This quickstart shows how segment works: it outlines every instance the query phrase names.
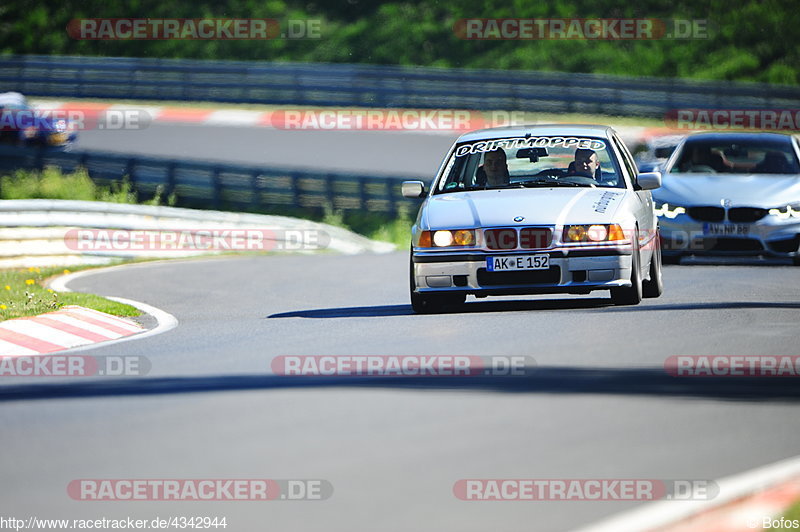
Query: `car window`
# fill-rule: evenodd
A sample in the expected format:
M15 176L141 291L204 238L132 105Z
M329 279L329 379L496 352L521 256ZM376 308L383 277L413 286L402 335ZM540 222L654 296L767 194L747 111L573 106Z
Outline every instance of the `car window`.
M435 188L435 193L492 188L512 188L546 186L591 186L621 188L625 186L621 178L618 164L605 139L542 136L521 138L497 138L458 144L453 152ZM581 161L586 159L592 162L587 166L576 167L576 160Z
M750 139L737 137L729 139L690 139L685 142L670 170L671 173L709 173L732 174L752 173L769 174L796 174L800 172L797 156L789 141L773 140L754 137Z
M612 139L617 149L621 155L623 164L627 172L628 177L632 183L635 182L636 177L638 173L637 167L632 159L629 155L627 150L622 142L615 136Z

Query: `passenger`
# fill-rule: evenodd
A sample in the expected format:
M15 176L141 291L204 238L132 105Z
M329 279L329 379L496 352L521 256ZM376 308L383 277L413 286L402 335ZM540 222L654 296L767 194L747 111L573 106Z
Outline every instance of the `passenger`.
M567 175L572 175L588 177L599 181L600 167L600 163L598 158L596 152L590 149L578 148L575 152L575 160L569 164Z

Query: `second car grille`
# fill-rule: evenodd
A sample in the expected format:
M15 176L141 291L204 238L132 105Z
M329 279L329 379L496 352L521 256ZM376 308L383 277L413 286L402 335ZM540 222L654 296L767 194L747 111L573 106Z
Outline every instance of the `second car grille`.
M766 209L747 207L737 207L729 209L728 214L728 219L730 222L743 223L753 223L763 218L768 214L768 210Z
M725 210L721 207L704 206L700 207L691 207L686 210L689 216L698 221L707 222L723 222L725 215Z
M488 229L484 231L484 236L487 248L493 250L530 249L542 249L548 247L552 239L552 232L551 228L533 227L518 228L506 228Z

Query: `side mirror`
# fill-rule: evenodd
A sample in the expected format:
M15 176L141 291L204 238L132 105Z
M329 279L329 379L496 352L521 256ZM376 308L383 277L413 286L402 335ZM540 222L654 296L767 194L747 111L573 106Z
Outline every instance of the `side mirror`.
M403 181L401 187L402 196L406 198L420 198L424 196L425 192L424 183L421 181Z
M651 190L656 189L661 187L662 181L662 174L659 172L647 172L639 174L636 180L636 183L639 189L644 190Z

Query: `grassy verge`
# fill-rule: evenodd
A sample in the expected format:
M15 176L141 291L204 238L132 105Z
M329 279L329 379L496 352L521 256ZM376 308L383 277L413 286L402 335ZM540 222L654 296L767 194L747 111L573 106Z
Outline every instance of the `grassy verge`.
M800 522L800 501L797 501L783 514L784 522L790 525L794 524L793 522ZM797 530L798 527L786 526L782 526L777 528L766 528L763 530ZM773 521L780 521L780 517L776 519L773 519Z
M141 314L137 309L131 306L106 299L96 295L73 292L58 292L44 287L43 280L58 274L69 273L69 270L54 267L48 268L31 267L26 269L18 270L0 270L0 320L36 315L57 310L66 305L77 305L119 316L137 316Z
M174 196L165 199L159 190L154 197L146 201L138 201L136 192L127 180L113 183L109 186L100 186L92 180L85 169L79 169L72 173L64 174L59 168L47 167L41 172L26 170L17 170L10 174L1 176L0 199L52 199L98 201L133 204L138 203L151 205L172 204L176 201Z

